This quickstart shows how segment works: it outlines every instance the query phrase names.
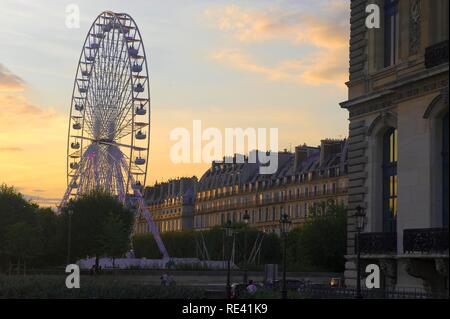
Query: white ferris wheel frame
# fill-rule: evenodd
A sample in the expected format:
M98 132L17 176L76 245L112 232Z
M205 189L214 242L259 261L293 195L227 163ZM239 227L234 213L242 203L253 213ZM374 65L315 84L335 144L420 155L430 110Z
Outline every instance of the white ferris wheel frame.
M117 196L122 203L129 206L131 198L139 213L144 216L164 258L168 258L168 254L161 239L158 231L145 204L142 191L146 181L150 143L150 90L147 58L140 31L132 17L125 13L116 13L104 10L93 22L87 34L80 54L72 92L67 143L67 188L58 210L66 206L69 200L96 189L103 189Z

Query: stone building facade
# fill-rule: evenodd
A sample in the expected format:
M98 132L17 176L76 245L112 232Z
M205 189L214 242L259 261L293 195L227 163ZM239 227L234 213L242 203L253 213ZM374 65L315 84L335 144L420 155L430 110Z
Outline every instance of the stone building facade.
M197 183L196 176L188 178L180 178L161 183L157 183L153 186L145 188L144 193L144 197L148 206L149 211L152 216L153 220L161 233L172 231L177 231L191 229L193 228L194 205ZM143 216L139 216L135 228L135 234L141 234L149 232L146 220Z
M249 163L247 156L244 163L236 163L235 159L229 163L223 161L219 163L215 162L199 181L195 207L194 228L198 230L204 230L224 223L229 220L235 222L243 222L244 215L248 213L250 226L269 232L279 232L279 222L281 214L285 213L289 214L294 226L298 226L309 219L312 207L316 206L319 210L330 201L347 204L347 140L322 140L321 147L297 146L294 153L286 151L278 153L278 169L274 174L266 175L259 174L259 163Z
M421 288L433 292L448 294L448 88L449 75L448 52L448 0L372 0L351 0L350 61L348 88L348 100L340 104L349 112L348 166L349 180L348 200L349 206L347 259L345 276L348 287L356 284L355 253L354 245L355 233L354 209L359 205L365 208L367 221L361 237L361 251L364 262L380 264L382 275L382 286L386 288L404 287ZM381 14L381 28L368 29L365 25L366 5L375 3L379 6Z

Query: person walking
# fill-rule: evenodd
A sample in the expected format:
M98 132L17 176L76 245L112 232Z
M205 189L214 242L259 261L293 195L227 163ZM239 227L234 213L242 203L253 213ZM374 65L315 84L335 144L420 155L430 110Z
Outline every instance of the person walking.
M257 287L255 283L254 284L253 280L250 280L249 283L246 288L247 292L252 295L256 293L257 289Z

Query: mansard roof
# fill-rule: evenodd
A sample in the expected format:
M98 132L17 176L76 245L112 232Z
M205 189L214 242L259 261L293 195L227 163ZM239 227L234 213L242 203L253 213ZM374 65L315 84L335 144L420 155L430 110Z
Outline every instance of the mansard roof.
M278 156L278 167L275 173L271 174L259 174L260 163L258 159L252 164L246 156L244 163L237 163L235 159L243 155L234 155L232 163L217 162L213 162L211 167L204 174L201 178L198 185L198 191L203 191L237 185L240 186L248 184L253 184L257 182L264 182L271 185L279 180L287 179L289 180L294 179L300 175L315 172L321 173L331 169L339 168L341 173L345 172L345 167L347 159L347 153L348 143L346 139L340 140L335 140L328 139L322 140L321 147L311 147L306 145L298 146L295 152L291 152L285 151L276 153ZM303 152L307 153L306 157L299 160L300 156L297 152Z
M158 183L157 181L152 187L146 187L144 191L144 196L148 204L149 203L157 203L167 198L183 197L183 202L191 202L195 197L196 190L198 181L197 182L197 177L193 176L194 177L184 177L176 179L172 179L166 182Z

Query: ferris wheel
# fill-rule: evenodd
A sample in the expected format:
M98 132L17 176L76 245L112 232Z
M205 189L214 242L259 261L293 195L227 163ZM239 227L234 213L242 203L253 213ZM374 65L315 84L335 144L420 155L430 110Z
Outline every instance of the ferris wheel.
M145 184L149 154L150 136L150 100L149 77L146 54L140 32L135 22L128 14L105 11L100 14L92 24L84 42L79 59L73 87L67 145L67 188L59 208L66 206L68 200L96 189L101 189L117 196L126 206L132 202L146 219L163 256L169 257L162 242L158 231L145 204L142 194L142 190Z

